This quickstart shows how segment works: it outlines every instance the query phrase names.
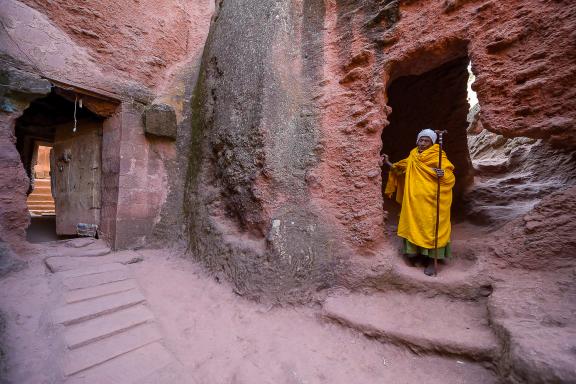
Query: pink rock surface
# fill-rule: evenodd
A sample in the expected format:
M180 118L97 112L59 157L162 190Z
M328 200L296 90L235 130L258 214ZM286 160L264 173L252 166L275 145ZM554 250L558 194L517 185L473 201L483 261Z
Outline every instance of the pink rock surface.
M23 2L44 14L79 46L85 48L92 59L106 72L112 72L116 77L135 80L149 86L157 85L170 67L185 59L192 52L201 48L207 32L213 5L208 0L201 0L182 2L177 0L159 3L154 1L134 2L112 2L108 1L86 4L80 4L74 1L52 2L41 0L27 0Z

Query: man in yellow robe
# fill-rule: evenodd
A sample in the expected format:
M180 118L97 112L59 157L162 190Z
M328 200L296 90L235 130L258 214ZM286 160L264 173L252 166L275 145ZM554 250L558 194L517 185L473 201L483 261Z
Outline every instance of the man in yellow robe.
M450 216L450 209L452 201L452 191L455 181L453 165L442 150L442 169L438 168L440 146L435 143L437 136L433 130L425 129L418 134L417 147L412 150L407 158L392 164L388 161L388 156L384 154L380 160L390 166L390 171L385 193L390 198L396 193L396 201L401 204L401 210L398 228L398 234L403 240L403 252L412 265L417 257L421 256L425 258L425 274L431 276L436 273L433 261L435 256L441 261L450 255L450 235L451 231ZM440 182L439 217L437 252L435 252L436 211L438 182Z

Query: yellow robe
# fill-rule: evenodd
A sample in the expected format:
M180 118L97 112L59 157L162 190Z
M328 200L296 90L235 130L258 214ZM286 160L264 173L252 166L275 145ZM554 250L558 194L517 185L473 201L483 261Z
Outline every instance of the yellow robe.
M437 178L435 171L430 168L438 168L439 145L435 144L420 154L417 147L411 151L408 157L394 164L389 176L385 192L390 198L396 191L396 201L402 204L398 229L398 235L423 248L434 249L435 241L436 210ZM438 236L438 248L445 247L450 241L451 226L450 221L450 209L452 201L452 189L455 183L454 166L442 151L442 168L445 172L444 176L440 178L440 216Z

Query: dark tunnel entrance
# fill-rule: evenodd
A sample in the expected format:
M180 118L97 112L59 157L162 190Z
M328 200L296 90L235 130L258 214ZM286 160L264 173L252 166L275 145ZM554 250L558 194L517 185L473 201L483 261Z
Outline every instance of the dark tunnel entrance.
M409 153L416 145L417 134L421 129L447 130L444 140L444 149L448 157L455 167L456 181L452 209L454 219L458 219L460 202L465 188L471 182L473 175L467 140L468 117L469 110L467 86L469 78L469 57L462 57L451 61L423 74L399 77L391 83L387 90L388 104L392 109L389 119L390 124L382 132L383 153L389 154L391 163L407 157ZM390 213L389 217L393 223L398 217L399 205L384 197L384 209ZM383 167L383 189L386 183L388 168Z

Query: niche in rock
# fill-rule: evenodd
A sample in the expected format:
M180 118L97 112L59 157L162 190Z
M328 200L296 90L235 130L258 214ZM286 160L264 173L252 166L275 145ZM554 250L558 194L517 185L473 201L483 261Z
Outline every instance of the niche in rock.
M455 167L456 183L454 190L454 203L456 207L465 187L472 181L473 173L467 141L467 129L469 125L467 118L469 111L467 87L469 76L468 68L469 60L466 56L451 61L420 75L414 75L399 77L392 82L387 90L388 104L392 109L389 119L390 124L384 129L382 134L383 152L389 155L392 162L398 161L406 157L416 145L416 138L420 130L427 128L447 131L444 137L444 148L448 157ZM383 179L386 183L388 170L384 168Z

